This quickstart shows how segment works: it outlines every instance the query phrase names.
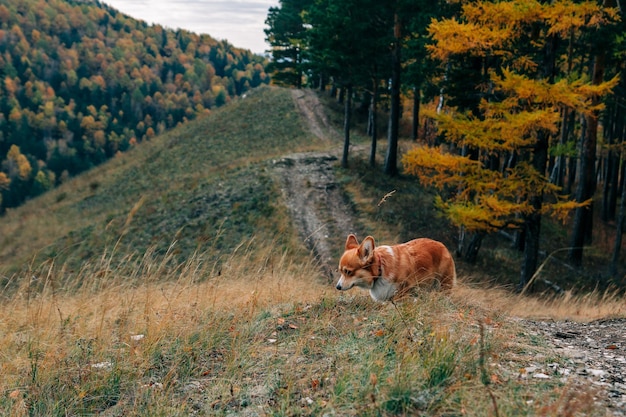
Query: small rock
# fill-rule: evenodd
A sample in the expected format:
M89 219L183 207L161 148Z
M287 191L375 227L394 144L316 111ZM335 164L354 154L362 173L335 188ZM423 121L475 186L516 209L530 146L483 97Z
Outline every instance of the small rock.
M586 372L590 375L594 376L595 377L603 377L606 373L605 371L597 369L586 369Z
M92 364L91 367L95 369L108 369L112 368L112 363L108 361L104 361L106 362L101 362Z

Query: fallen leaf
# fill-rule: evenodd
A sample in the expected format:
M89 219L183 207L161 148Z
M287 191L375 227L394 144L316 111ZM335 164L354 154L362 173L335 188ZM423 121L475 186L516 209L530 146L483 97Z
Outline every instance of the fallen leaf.
M609 345L604 348L609 349L615 350L613 349L618 349L618 346L614 344L611 344Z
M14 399L15 399L19 398L21 393L19 389L16 389L9 394L9 398Z
M378 378L377 380L377 375L373 373L371 373L370 376L370 381L371 385L375 387L377 384Z
M298 326L290 323L288 327L292 329L298 329Z

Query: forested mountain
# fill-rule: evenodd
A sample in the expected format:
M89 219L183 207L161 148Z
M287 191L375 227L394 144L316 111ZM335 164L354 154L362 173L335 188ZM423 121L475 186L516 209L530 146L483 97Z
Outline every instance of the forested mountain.
M618 276L616 269L626 217L626 167L624 156L626 133L626 25L623 6L614 0L555 0L492 0L466 1L396 0L387 2L346 0L282 0L268 12L266 33L273 59L269 68L275 81L295 85L306 84L336 93L345 104L344 152L342 165L348 166L352 99L361 100L370 107L371 165L375 165L377 107L380 100L389 110L386 153L383 172L395 176L402 103L413 103L411 138L421 137L423 143L402 157L404 172L439 190L438 206L459 232L459 255L473 263L485 235L500 231L511 231L517 249L524 251L519 288L528 285L541 261L540 249L542 216L552 215L571 224L572 230L566 261L578 267L582 264L583 247L592 244L594 210L601 208L601 220L616 223L613 246L603 242L605 252L613 251L609 275Z
M45 0L1 0L0 8L0 212L48 189L74 175L102 162L134 145L181 123L208 113L249 89L270 82L265 72L266 59L213 38L181 30L175 31L133 19L97 1Z

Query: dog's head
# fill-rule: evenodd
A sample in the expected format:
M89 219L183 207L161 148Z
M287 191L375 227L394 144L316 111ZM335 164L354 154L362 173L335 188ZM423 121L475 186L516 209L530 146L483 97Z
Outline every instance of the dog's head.
M375 260L374 255L375 243L373 237L367 236L360 245L355 235L350 234L346 240L345 251L340 260L339 267L340 278L336 286L337 290L347 290L355 286L369 289L373 285L376 278L372 272L372 267Z

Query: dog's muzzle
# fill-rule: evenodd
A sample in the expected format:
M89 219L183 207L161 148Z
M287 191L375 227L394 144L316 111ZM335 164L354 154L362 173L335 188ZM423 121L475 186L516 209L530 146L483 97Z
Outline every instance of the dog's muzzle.
M344 278L342 273L336 285L336 289L338 290L342 290L343 288L342 283Z
M351 288L352 286L353 285L345 286L343 283L344 279L343 274L337 283L336 286L337 291L338 290L347 290Z

